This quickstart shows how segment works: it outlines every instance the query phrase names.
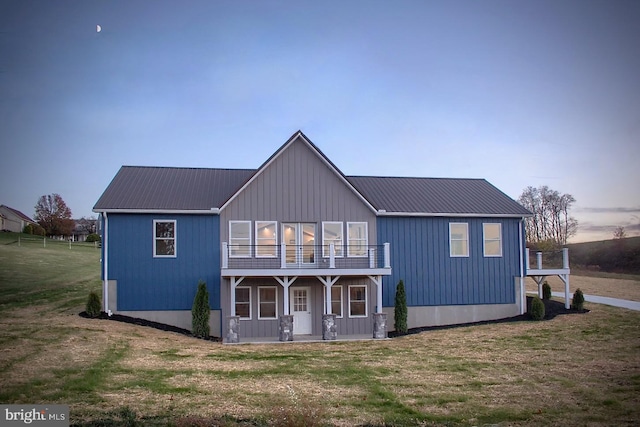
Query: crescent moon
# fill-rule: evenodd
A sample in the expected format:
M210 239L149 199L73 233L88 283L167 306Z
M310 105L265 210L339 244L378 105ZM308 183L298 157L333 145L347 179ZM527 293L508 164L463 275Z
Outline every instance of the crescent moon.
M101 32L102 29L100 25L97 25L96 27L96 31L97 33Z

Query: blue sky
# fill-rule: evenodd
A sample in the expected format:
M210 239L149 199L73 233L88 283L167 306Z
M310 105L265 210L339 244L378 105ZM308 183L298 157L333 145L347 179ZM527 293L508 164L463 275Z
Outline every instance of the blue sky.
M573 214L581 223L575 241L610 238L616 225L626 226L629 234L640 234L640 1L555 0L419 1L56 1L0 0L0 202L32 215L39 196L59 192L76 217L92 215L92 207L121 165L257 168L299 128L347 175L371 175L485 178L516 200L525 187L544 185L577 198Z

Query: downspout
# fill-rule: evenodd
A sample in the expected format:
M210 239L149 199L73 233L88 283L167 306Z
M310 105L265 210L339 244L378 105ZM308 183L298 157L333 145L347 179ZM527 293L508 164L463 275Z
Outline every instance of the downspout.
M523 246L522 231L522 227L524 219L523 217L519 222L519 249L520 285L520 314L524 314L526 310L526 299L524 283Z
M103 264L104 272L103 276L104 284L104 292L105 310L110 317L112 313L109 307L109 302L108 269L108 219L106 210L103 214L104 223L103 236Z

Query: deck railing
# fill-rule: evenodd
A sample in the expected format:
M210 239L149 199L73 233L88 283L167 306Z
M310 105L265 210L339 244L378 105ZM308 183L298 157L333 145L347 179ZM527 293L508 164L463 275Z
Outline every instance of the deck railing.
M568 248L564 248L560 250L543 252L537 251L531 251L528 247L526 250L526 270L554 270L569 269L569 261Z
M369 269L390 268L390 248L388 243L381 245L328 245L239 245L222 242L222 269L277 269L298 268L321 269Z

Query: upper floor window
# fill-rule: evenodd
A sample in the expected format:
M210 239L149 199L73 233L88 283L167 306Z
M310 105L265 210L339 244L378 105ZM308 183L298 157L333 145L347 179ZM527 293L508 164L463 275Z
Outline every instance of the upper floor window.
M229 241L230 245L229 254L230 257L251 257L251 221L229 221Z
M153 257L176 257L176 220L153 220L154 234Z
M502 257L501 231L501 223L483 223L483 239L484 257Z
M274 221L256 221L255 224L256 257L277 257L277 223Z
M365 222L347 222L348 236L348 246L347 253L349 257L367 257L367 252L368 242L367 223Z
M323 222L322 225L323 247L323 257L330 257L330 244L334 245L334 252L336 257L343 257L343 226L342 222Z
M450 233L450 257L469 257L468 234L468 223L449 223Z

